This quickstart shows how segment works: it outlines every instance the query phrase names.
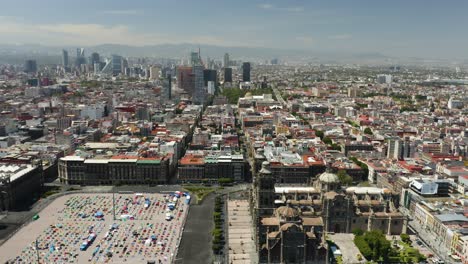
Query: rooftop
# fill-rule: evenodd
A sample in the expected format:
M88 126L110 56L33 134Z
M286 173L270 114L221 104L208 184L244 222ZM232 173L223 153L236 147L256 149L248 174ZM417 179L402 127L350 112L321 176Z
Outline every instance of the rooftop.
M37 168L38 167L31 165L27 164L29 165L20 164L22 165L12 164L1 164L0 169L0 178L1 180L9 178L11 182L18 179L23 176Z

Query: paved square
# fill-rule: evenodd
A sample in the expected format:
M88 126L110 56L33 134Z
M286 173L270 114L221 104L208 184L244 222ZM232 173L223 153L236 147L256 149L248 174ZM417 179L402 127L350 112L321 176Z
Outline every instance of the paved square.
M76 194L59 197L39 213L40 218L26 225L0 247L0 262L4 263L9 260L14 263L145 263L149 260L153 260L157 263L170 263L176 254L182 230L187 214L188 204L185 196L177 194L181 198L176 198L175 194L124 194L116 193L115 198L115 212L116 220L114 220L113 199L113 194Z

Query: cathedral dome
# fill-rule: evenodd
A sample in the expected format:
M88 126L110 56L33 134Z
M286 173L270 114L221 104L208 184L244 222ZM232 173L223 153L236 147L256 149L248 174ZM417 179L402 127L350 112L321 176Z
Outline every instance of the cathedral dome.
M282 206L276 209L276 215L280 217L287 218L291 218L299 216L299 214L297 210L291 207L287 206Z
M333 173L329 172L323 172L319 177L319 181L322 183L338 183L339 181L339 179L337 175Z

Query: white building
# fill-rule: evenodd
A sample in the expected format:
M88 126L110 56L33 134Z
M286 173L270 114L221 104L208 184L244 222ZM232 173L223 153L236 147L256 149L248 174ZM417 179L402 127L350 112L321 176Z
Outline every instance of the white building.
M461 100L456 98L451 97L448 102L448 108L451 109L459 109L463 108L464 104L465 103Z
M377 83L382 84L391 84L392 82L392 75L384 74L381 74L377 75Z

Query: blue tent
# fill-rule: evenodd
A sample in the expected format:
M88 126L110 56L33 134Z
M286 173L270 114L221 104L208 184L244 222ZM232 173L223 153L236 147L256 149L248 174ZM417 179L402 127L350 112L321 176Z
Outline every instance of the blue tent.
M101 211L99 211L95 213L95 217L98 217L99 218L104 216L103 212Z

